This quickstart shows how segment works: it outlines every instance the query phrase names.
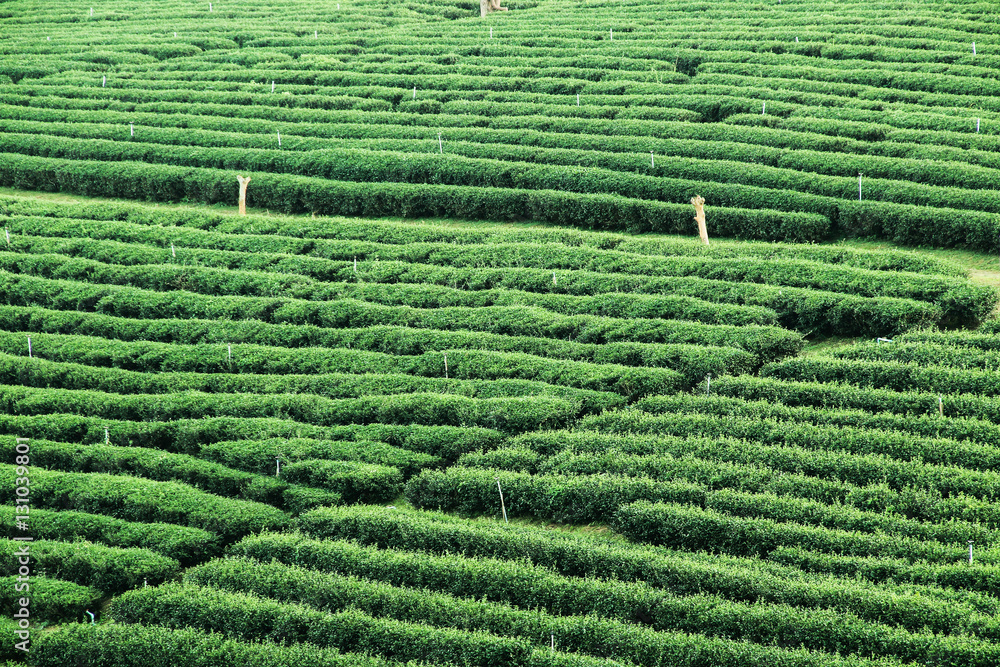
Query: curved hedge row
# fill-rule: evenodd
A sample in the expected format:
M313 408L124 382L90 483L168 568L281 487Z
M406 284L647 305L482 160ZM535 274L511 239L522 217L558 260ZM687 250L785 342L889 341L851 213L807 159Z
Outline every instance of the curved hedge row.
M178 482L159 482L132 477L115 476L98 473L67 473L33 468L31 473L32 487L32 506L44 509L66 509L112 515L129 521L175 523L201 528L216 534L225 542L265 529L279 529L289 525L289 516L278 509L259 503L225 498L204 492ZM11 489L16 475L13 465L0 466L0 477Z
M176 560L184 567L218 555L221 549L216 536L203 529L166 523L141 523L124 520L109 516L61 509L57 511L31 508L31 532L34 538L53 541L74 542L81 540L96 542L114 547L135 547L159 553ZM21 535L15 528L15 512L13 506L0 506L0 521L4 527L2 534L9 539ZM32 443L32 453L34 448L37 441Z
M109 610L111 617L123 623L161 624L205 630L214 630L241 641L304 642L349 653L365 651L398 661L416 660L484 667L499 665L524 665L529 662L530 648L526 642L482 633L433 628L424 624L406 623L349 610L328 614L299 604L284 603L250 594L228 592L185 584L167 584L161 586L131 590L114 599Z

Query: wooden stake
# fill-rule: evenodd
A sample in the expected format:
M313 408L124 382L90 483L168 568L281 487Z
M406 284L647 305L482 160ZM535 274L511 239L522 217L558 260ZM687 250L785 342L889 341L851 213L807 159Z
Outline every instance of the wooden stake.
M699 235L703 243L707 246L709 243L707 232L707 227L705 218L704 205L705 201L703 197L697 195L691 199L691 203L695 206L696 214L695 219L698 225Z
M244 216L246 215L246 195L247 187L252 177L246 177L245 180L242 176L238 175L238 179L240 188L239 193L239 215Z
M500 497L503 516L505 523L509 523L505 508L505 503L499 479L497 477L497 484Z

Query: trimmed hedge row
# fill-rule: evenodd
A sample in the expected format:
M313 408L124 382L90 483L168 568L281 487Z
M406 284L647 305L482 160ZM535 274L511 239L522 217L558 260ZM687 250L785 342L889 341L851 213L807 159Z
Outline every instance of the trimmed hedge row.
M132 590L114 599L109 610L110 616L121 623L168 624L172 626L216 631L241 641L307 642L322 647L331 647L347 653L364 651L399 661L416 660L484 667L499 665L526 665L531 650L526 642L482 633L434 628L426 625L373 617L358 611L349 610L336 613L326 613L297 604L280 602L250 594L228 592L185 584L168 584L161 586Z
M948 546L875 533L863 533L807 526L794 523L734 516L707 508L665 503L639 502L623 506L611 521L614 528L633 541L684 549L718 552L736 555L765 557L777 547L799 546L815 551L858 556L875 556L886 555L897 558L912 557L934 563L961 563L966 551L962 546Z
M723 258L706 264L702 258L637 256L634 262L619 261L614 273L579 270L570 260L555 284L550 269L523 267L489 268L477 264L497 265L497 257L457 259L429 255L430 265L418 263L409 251L386 251L386 245L356 242L332 252L340 261L254 253L249 260L245 252L182 250L183 261L243 267L238 273L178 266L164 248L150 249L145 262L134 245L115 244L117 250L95 248L80 241L47 242L14 240L16 247L75 254L84 246L88 256L120 263L122 256L138 256L129 264L154 264L140 269L108 266L46 255L27 258L20 254L5 256L5 268L21 272L56 277L85 276L89 279L169 291L180 284L204 294L283 294L318 301L333 295L386 304L420 307L533 305L566 315L585 314L627 318L671 317L708 323L747 324L773 324L777 316L784 325L843 333L885 334L944 321L971 324L982 320L998 297L988 288L960 284L960 279L913 275L896 278L880 289L867 286L870 282L885 284L886 273L784 259L777 266L763 258ZM276 268L306 275L295 279L259 273ZM545 256L565 254L561 247L546 249ZM346 281L317 285L304 276L330 281ZM675 266L665 275L660 263L671 261ZM650 264L648 277L640 274L641 264ZM363 258L356 272L351 256ZM546 266L555 260L532 262Z
M166 523L139 523L102 515L66 510L56 511L32 508L30 512L30 527L33 538L53 541L74 542L81 540L95 542L114 547L135 547L155 552L176 560L185 567L218 555L221 549L216 536L203 529ZM7 538L20 536L15 527L15 512L13 506L0 506L0 524L4 527L0 534ZM32 441L33 455L38 441Z
M316 539L349 539L368 546L508 560L526 559L538 566L551 568L563 576L642 581L680 595L705 593L740 602L789 604L802 607L834 608L879 622L889 622L919 628L942 602L986 613L995 613L999 603L961 590L953 592L927 586L919 590L862 584L854 581L804 576L801 571L736 557L701 557L697 554L657 549L642 545L605 542L519 526L482 521L474 522L441 513L394 510L385 507L320 508L299 516L296 523L308 535Z
M504 496L507 514L511 516L532 516L559 521L583 523L606 522L620 505L640 499L675 501L700 504L704 501L704 487L685 481L659 482L652 479L597 475L534 475L497 470L454 467L441 471L425 471L408 481L405 491L407 501L416 508L458 512L464 515L499 515L501 510L497 488L499 480Z
M275 438L312 438L355 441L376 440L395 446L439 456L451 460L463 453L485 447L495 447L506 441L506 436L498 431L478 427L430 426L415 424L355 424L331 427L321 427L285 419L213 417L165 422L135 422L66 414L26 415L11 415L0 412L0 432L16 436L86 443L104 443L106 427L113 442L197 455L203 445L232 439Z
M946 419L937 416L937 395L880 391L869 392L853 386L783 381L767 378L749 378L721 377L712 379L713 396L679 395L649 397L636 407L650 413L737 417L812 425L823 428L836 427L875 432L883 431L910 438L891 445L887 443L869 451L906 459L918 456L923 462L986 471L996 470L1000 464L1000 427L989 420L990 408L1000 403L997 399L981 398L971 395L950 396L943 404ZM977 419L952 416L956 402L968 412L970 407L980 407L983 418ZM926 406L926 414L917 413Z
M247 667L396 667L400 664L365 654L347 653L306 643L287 644L254 641L248 642L229 638L218 632L207 632L186 628L171 628L154 625L117 623L92 626L83 624L67 624L32 638L31 662L38 667L65 667L69 655L76 667L226 667L237 664Z
M320 459L307 459L288 464L283 471L283 475L291 481L331 491L347 503L360 502L369 502L374 503L392 500L403 491L403 476L397 468L379 465L345 461L331 461Z
M31 469L32 506L44 509L66 509L112 515L129 521L174 523L202 528L218 535L223 542L232 541L250 533L268 529L280 529L289 525L289 516L277 509L260 503L225 498L204 492L178 482L159 482L132 477L113 476L100 473L72 473ZM0 467L0 478L13 489L16 477L14 466L4 465Z
M31 443L32 462L45 468L73 472L91 473L96 472L115 475L131 475L158 481L179 481L216 495L264 503L292 511L301 511L304 496L316 495L319 504L335 504L342 498L336 494L320 494L317 489L299 488L272 477L235 470L185 454L169 453L144 447L124 447L101 444L80 445L33 439ZM0 449L14 455L14 443L2 443Z
M1000 519L991 502L956 493L945 495L933 485L916 487L899 484L888 478L876 477L879 481L863 486L836 479L823 479L810 476L809 453L802 450L802 445L783 446L739 440L726 434L703 437L640 434L627 431L617 434L583 430L525 434L514 440L513 444L545 452L558 451L565 446L579 452L603 453L611 449L642 456L698 457L705 460L731 463L736 470L745 471L744 480L754 480L754 472L765 480L776 471L786 473L778 480L788 484L784 487L774 484L784 494L798 494L809 497L804 490L827 493L828 503L842 503L862 510L900 515L914 520L940 523L956 520L993 527ZM820 459L827 459L830 470L845 465L838 453L832 453L827 457L812 458L812 466Z
M679 397L652 397L644 404L649 411L670 411L669 405L678 405L683 412L699 411L698 405L704 405L707 412L752 415L762 418L771 416L799 421L904 431L925 436L977 442L989 447L966 445L960 454L956 444L949 444L940 451L956 451L945 458L936 458L932 450L923 455L930 461L957 463L964 466L979 469L995 467L993 448L1000 446L1000 399L969 394L948 395L926 392L900 392L841 384L796 381L746 376L713 378L711 390L729 398L686 399ZM939 397L946 419L938 418Z
M218 353L224 348L206 347L221 343L266 346L261 352L264 359L272 359L283 353L280 348L295 348L300 358L308 357L312 348L342 348L383 353L396 356L417 355L454 349L481 349L499 353L521 353L555 359L658 368L671 367L712 354L711 347L728 344L724 340L715 345L692 343L664 344L633 342L585 343L524 335L518 336L461 330L416 329L403 326L364 326L347 329L327 329L309 325L270 324L251 320L148 319L115 317L101 314L51 310L35 306L0 306L0 323L7 331L34 332L67 336L91 336L101 339L116 339L116 346L121 346L121 341L144 341L144 356L153 356L153 342L170 343L176 351L179 345L199 345L186 348L183 358L198 357L202 362L220 370L229 370L227 347L226 366L221 366L222 357L217 354L205 357L208 348ZM53 354L56 348L54 338L48 342ZM88 357L90 365L99 365L93 357ZM248 363L237 355L237 363Z
M896 655L903 659L940 652L975 659L997 649L984 641L965 644L933 634L915 633L862 620L851 614L818 609L809 610L777 604L753 605L724 601L715 596L696 595L681 597L641 584L611 580L566 578L536 567L505 560L472 559L360 547L351 543L309 540L297 535L268 534L250 537L231 547L230 553L265 562L273 560L330 573L338 573L405 586L417 586L464 597L508 604L527 610L539 608L559 616L596 615L618 620L644 623L659 631L697 632L709 636L750 641L788 648L807 648L831 652L847 650L864 655ZM989 628L991 623L985 615L952 614L942 605L942 625L927 623L945 633L948 626L960 632L964 623L975 622Z
M180 245L225 250L256 250L297 255L323 254L324 240L346 240L395 245L430 243L469 245L508 243L555 243L573 247L614 250L645 255L694 255L702 257L748 257L796 259L882 271L905 271L968 278L968 271L952 262L912 252L859 249L837 246L717 241L706 247L695 239L669 237L654 238L562 228L516 228L445 227L428 223L340 218L335 225L306 218L275 215L235 217L230 213L208 209L164 208L136 202L102 201L99 205L85 202L57 202L0 194L0 212L17 217L16 222L34 228L33 217L45 218L44 236L79 236L84 229L77 220L102 220L109 223L98 229L86 228L94 237L160 245L175 239ZM702 153L718 143L689 140L691 150ZM749 143L729 143L723 150L754 148ZM476 136L478 141L499 135L489 129ZM236 235L250 235L251 248L237 239ZM30 112L43 115L51 111L34 107ZM794 153L767 148L787 156ZM573 135L552 135L566 139ZM687 125L692 132L700 128Z
M310 395L278 394L261 395L241 394L207 394L200 392L184 392L177 394L121 395L79 390L39 389L0 385L0 408L8 414L82 413L115 420L166 421L222 415L243 418L282 417L327 427L342 424L388 423L462 426L477 425L514 433L540 428L565 426L575 421L578 411L575 405L567 401L550 397L524 397L489 399L475 399L458 396L426 393L368 397L357 399L327 399Z
M910 392L920 390L949 394L962 393L995 396L1000 395L1000 372L965 368L958 369L947 366L926 366L910 363L864 359L841 359L826 357L811 357L807 359L786 360L768 365L760 370L762 376L786 380L852 384L857 386L884 389L901 392Z
M897 453L895 459L884 452L919 452L919 448L947 443L889 431L818 426L807 424L748 418L692 414L655 415L635 411L611 413L585 419L581 427L616 434L659 434L688 436L745 438L748 442L735 449L737 456L747 456L750 451L760 458L756 461L775 468L845 481L862 486L883 483L898 490L910 487L926 489L945 496L964 495L967 499L978 498L987 500L1000 497L1000 474L992 471L977 471L960 467L927 464L915 457Z
M690 206L604 194L583 194L551 190L485 189L469 186L396 183L357 183L252 171L254 186L251 204L290 213L315 212L319 214L357 216L448 217L501 220L524 219L596 229L624 230L691 234ZM232 201L232 171L130 162L98 162L31 157L6 153L0 160L0 185L24 189L70 192L78 195L163 201L195 200L208 204ZM717 235L787 241L821 240L829 232L830 222L824 215L746 208L715 208L712 212L712 233Z
M127 353L117 356L85 344L50 347L43 340L33 341L33 357L13 356L4 351L19 346L20 340L12 346L5 345L12 338L0 333L0 383L33 387L99 391L120 394L168 394L192 391L207 393L308 394L330 399L339 399L419 393L449 394L481 399L547 395L572 402L580 413L593 413L627 404L625 398L618 394L554 385L532 380L471 380L417 377L398 373L378 373L378 356L346 350L333 351L329 356L330 365L341 364L364 374L341 373L281 374L281 366L294 360L290 350L278 348L276 357L265 361L260 349L237 348L237 356L246 360L239 364L217 359L216 347L195 346L167 351L168 359L157 358L156 351L143 346L135 347L149 349L149 354L139 358L148 365L142 372L46 360L37 357L76 358L84 362L135 365ZM209 367L207 372L151 372L149 366L182 358L185 351L192 352L180 366ZM264 375L237 372L240 366L265 366L271 373ZM434 356L422 371L435 372ZM309 350L301 350L305 358L301 366L309 367ZM594 385L609 379L595 372ZM217 373L213 366L230 367ZM576 378L568 373L570 383ZM374 362L365 368L364 361ZM524 362L524 373L530 373Z
M274 459L278 458L287 463L295 463L311 459L365 463L391 467L399 470L406 479L427 468L439 468L445 463L442 458L370 440L326 440L311 438L271 438L266 439L222 441L204 445L199 452L199 457L236 469L261 474L269 474L274 468Z
M91 608L95 609L105 594L95 588L47 576L38 576L37 569L30 580L28 589L19 590L15 588L18 584L16 575L0 577L0 605L7 611L6 622L14 611L22 607L18 603L21 598L27 598L31 622L37 626L38 623L73 622L83 619L85 610ZM5 641L7 638L0 629L0 635ZM10 563L16 563L18 559L11 557ZM47 562L44 556L41 562ZM86 549L85 545L76 543ZM11 642L8 647L17 642Z
M236 591L250 592L284 601L301 602L327 612L354 605L371 614L467 630L481 630L504 636L511 636L544 647L554 634L560 651L575 651L596 656L612 656L630 663L660 667L698 665L755 665L760 663L789 665L838 664L843 658L813 654L802 650L757 646L751 648L745 643L666 631L658 631L635 624L592 616L554 616L535 610L514 609L506 605L458 598L451 595L391 586L382 583L324 573L276 562L265 563L241 559L213 561L188 572L185 578L193 583Z
M419 273L425 267L416 260L389 262L401 272L413 269L416 284L391 282L395 277L384 277L382 283L371 282L385 266L373 266L367 256L392 255L384 250L348 249L346 261L272 254L257 250L248 256L246 252L181 248L182 265L165 249L116 242L29 238L16 237L15 253L0 253L0 268L44 277L73 278L95 283L124 284L162 291L183 288L208 295L287 296L316 301L347 297L375 303L420 307L533 305L566 315L586 314L622 318L670 318L716 324L776 325L776 312L764 307L714 303L690 296L606 293L598 300L584 295L562 293L553 279L537 280L540 270L523 271L512 267L506 281L516 285L518 277L526 289L483 289L496 279L495 271L464 266L437 271L437 279ZM359 271L355 271L351 254L363 256ZM440 283L463 284L464 290ZM176 239L167 238L167 243L177 243Z
M918 273L881 271L796 259L749 257L717 257L707 263L703 257L674 254L657 256L613 250L572 247L564 244L519 242L481 245L435 243L387 244L368 241L319 241L310 250L311 257L291 257L267 253L259 240L250 241L260 255L235 255L248 240L235 237L214 240L231 251L197 249L205 235L210 239L218 234L188 233L184 236L195 249L185 249L181 256L202 266L186 266L185 279L201 291L220 294L239 288L243 294L254 288L265 294L286 283L297 290L300 298L324 299L323 286L304 279L308 276L329 281L355 282L358 277L370 279L371 266L357 273L352 259L412 264L415 270L425 266L479 269L523 267L540 270L582 271L584 277L620 274L657 278L693 276L725 282L748 282L828 291L871 297L909 298L941 305L948 320L977 321L988 315L1000 297L995 288L969 283L966 279ZM14 248L38 257L19 257L18 267L25 272L34 264L41 275L59 270L64 278L85 270L98 282L128 281L137 286L155 287L156 272L174 268L162 264L177 264L164 246L178 241L176 233L143 234L143 243L155 242L155 247L97 240L84 245L80 239L48 239L49 227L22 223L17 226L33 235L40 232L43 238L15 239ZM150 276L139 276L119 265L153 264ZM529 291L559 292L558 287L540 281ZM280 275L254 273L280 262L284 270ZM474 271L465 273L469 284L481 282ZM235 277L219 271L223 268L240 271L238 285ZM85 258L115 265L91 264Z
M687 343L742 348L767 362L797 353L804 345L801 335L775 327L711 325L673 320L622 320L587 315L563 316L533 307L504 307L420 309L384 306L347 299L329 302L315 302L277 298L235 297L212 297L181 291L163 293L122 286L93 286L71 281L50 280L0 271L0 299L14 306L40 306L57 310L83 310L127 318L178 319L195 318L230 320L255 319L274 324L310 325L335 329L389 325L428 329L466 330L507 335L568 339L584 343L632 342Z
M768 554L768 560L790 566L802 571L833 575L839 577L858 578L874 582L890 582L905 585L925 585L940 588L949 587L964 594L976 591L990 595L994 594L1000 581L1000 565L992 563L931 564L913 561L907 558L867 557L820 553L796 547L779 547Z
M35 572L44 571L46 576L67 581L108 594L114 594L149 583L155 585L174 578L180 574L181 569L178 561L146 549L113 547L84 541L66 542L43 540L34 540L30 545L30 557ZM8 540L0 548L0 552L7 563L17 563L16 553L25 543ZM36 590L32 598L38 598L40 592Z

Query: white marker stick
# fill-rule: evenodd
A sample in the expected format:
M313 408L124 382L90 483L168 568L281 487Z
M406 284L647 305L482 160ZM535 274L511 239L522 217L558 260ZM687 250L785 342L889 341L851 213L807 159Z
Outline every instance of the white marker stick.
M413 89L413 100L417 99L416 98L416 86L414 86Z
M490 37L492 40L493 36L493 29L494 28L490 27Z
M654 155L653 151L650 152L651 158L651 167L655 169Z
M271 92L273 93L275 89L275 84L274 80L272 80L271 87Z
M863 200L862 199L862 174L859 173L858 184L859 201Z
M280 131L277 131L277 140L279 148L281 147L281 144Z
M980 131L980 118L977 118L976 121L976 133L978 134Z
M443 155L443 145L441 135L441 133L438 133L439 143L439 153Z
M505 523L509 523L505 508L505 503L499 479L497 479L497 484L500 497L503 516Z
M29 358L32 358L32 353L31 338L29 335L27 338L28 354Z
M613 28L611 28L610 30L609 28L610 40L613 40Z
M102 88L106 86L106 75L102 75Z
M109 431L108 427L105 427L105 444L109 444L110 440L109 435Z
M130 123L130 136L134 137L134 127L133 123Z
M173 242L171 242L171 249L173 258L176 258L176 253L175 248Z
M580 95L581 94L577 93L577 105L579 108L580 104Z
M232 360L232 348L231 344L226 345L228 348L227 359L230 364Z
M447 353L445 352L443 353L444 361L444 366L445 376L446 380L449 377L448 372Z
M5 226L5 232L7 245L9 246L10 244L10 238L9 231Z

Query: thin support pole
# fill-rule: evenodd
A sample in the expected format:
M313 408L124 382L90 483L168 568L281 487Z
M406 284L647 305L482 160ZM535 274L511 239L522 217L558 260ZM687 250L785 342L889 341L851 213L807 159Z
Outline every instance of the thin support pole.
M505 522L505 524L509 523L505 507L505 503L499 479L497 478L497 482L498 490L500 497L503 517Z

